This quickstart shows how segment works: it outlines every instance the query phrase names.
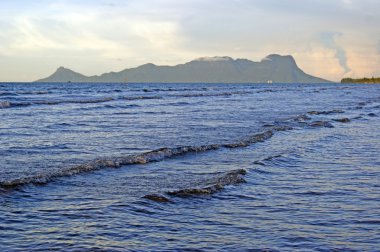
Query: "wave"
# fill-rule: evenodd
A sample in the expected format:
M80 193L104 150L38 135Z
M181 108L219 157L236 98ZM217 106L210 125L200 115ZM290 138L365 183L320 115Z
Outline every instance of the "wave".
M107 168L117 168L126 165L144 164L148 163L161 161L168 158L191 153L203 152L220 148L220 145L203 145L201 146L185 146L174 148L163 148L139 154L123 156L114 158L97 159L81 165L71 167L57 171L53 173L40 174L34 176L17 179L10 181L6 181L0 182L0 187L15 187L30 184L45 184L57 178L62 177L75 175L81 173Z
M344 113L344 111L343 110L335 109L336 110L324 111L311 111L307 112L308 114L313 115L327 115L331 114Z
M306 115L298 115L300 116L295 116L297 117L293 118L294 121L301 122L310 121L312 118Z
M237 91L235 92L231 92L213 93L203 93L185 94L179 94L169 95L172 97L211 97L226 96L224 97L240 94L252 94L252 92L248 91Z
M309 124L310 127L319 127L334 128L334 127L330 122L326 121L315 121Z
M153 88L135 89L131 89L131 91L135 91L152 92L173 92L196 91L201 91L216 90L220 90L224 88L210 87L203 87L197 88L191 87L193 88Z
M160 96L138 96L134 97L123 97L123 99L131 101L134 100L145 100L150 99L148 100L153 99L161 99L164 97Z
M106 97L104 98L91 99L77 100L49 100L43 101L23 102L18 102L0 101L0 108L21 107L23 107L35 105L54 105L71 103L76 104L98 103L101 103L111 101L115 99L110 97Z
M227 148L231 148L246 147L252 144L259 142L263 142L268 139L272 137L274 133L273 132L272 130L268 130L262 133L256 134L252 136L250 136L245 139L235 143L230 143L222 145L223 147Z
M43 173L33 176L7 181L0 182L0 186L5 188L14 187L30 184L45 184L56 179L61 177L70 176L86 172L107 168L118 168L122 166L129 165L144 164L161 161L168 158L194 153L204 152L212 150L216 150L222 148L233 148L244 147L257 142L262 142L272 137L274 128L273 130L268 130L264 132L250 136L243 140L236 143L203 145L199 146L184 146L173 148L162 148L144 153L111 158L97 159L84 164L71 167L51 173Z
M231 185L235 185L240 183L244 183L246 182L243 177L247 172L246 170L242 169L237 169L224 173L220 176L215 177L206 182L204 186L200 187L193 187L181 189L179 190L169 191L165 193L167 195L154 194L150 194L143 196L143 198L158 202L172 202L172 200L166 196L180 197L184 198L198 196L207 195L211 195L223 190L226 186Z
M48 91L19 91L21 92L16 92L16 94L27 95L36 95L47 94L51 93Z
M17 94L18 93L10 92L0 92L0 96L16 96Z
M266 162L271 161L274 159L282 157L282 155L280 154L278 155L270 156L261 160L258 160L253 163L255 164L265 166L266 166Z
M349 118L333 119L329 121L313 120L312 115L336 113L344 113L344 110L333 110L329 111L317 111L312 113L308 112L305 114L298 115L282 121L276 121L272 124L262 125L264 130L260 133L249 135L239 140L228 143L223 143L195 146L183 146L172 148L160 148L155 150L132 155L128 155L116 157L102 158L87 162L86 163L61 169L53 172L40 173L36 175L12 180L0 181L0 188L13 188L30 184L45 184L58 178L63 177L72 176L78 174L106 168L117 168L122 166L131 165L145 164L153 162L158 162L170 158L195 153L217 150L223 148L243 148L270 139L276 132L283 131L289 131L295 129L311 129L320 127L327 128L331 128L335 126L331 122L348 122L356 118L348 119ZM110 98L102 98L100 99L73 101L79 103L87 103L102 102L110 100ZM12 105L12 103L0 101L0 107L7 107ZM267 160L261 160L261 163L256 164L263 165ZM273 156L275 159L277 156Z
M176 92L193 91L206 91L209 89L207 88L169 88L165 89L152 89L152 91L157 91L172 92Z
M335 194L334 192L324 191L307 191L305 192L301 192L293 193L296 195L300 195L315 196L321 196L329 194Z
M45 184L58 178L84 173L106 168L118 168L122 166L130 165L145 164L153 162L158 162L173 157L182 156L193 153L205 152L225 148L241 148L249 146L259 142L263 142L269 139L277 132L284 131L288 131L301 126L303 129L321 127L330 128L335 127L328 121L314 121L306 115L299 115L281 122L275 122L275 124L268 127L262 127L267 129L261 133L253 134L234 142L219 144L214 144L195 146L183 146L172 148L161 148L151 151L138 154L97 159L83 164L61 169L57 171L48 173L42 173L32 176L6 181L0 181L0 187L5 188L12 188L30 184Z
M336 119L331 119L334 121L343 123L347 123L351 121L351 119L347 118L340 118Z
M258 93L268 93L277 92L277 91L270 89L266 89L264 90L260 90L256 92Z
M230 171L226 173L221 176L215 178L214 181L210 181L206 186L198 188L199 187L191 188L187 188L174 191L170 191L166 193L171 196L182 197L188 197L200 195L210 195L220 191L226 186L229 185L235 185L240 183L244 183L246 182L242 176L246 175L247 171L243 169L239 169L231 171Z
M26 95L35 95L48 94L51 92L45 91L22 91L10 92L4 91L6 92L0 92L0 96L9 96Z
M15 107L25 107L35 105L48 105L70 104L75 104L98 103L102 103L118 99L120 98L106 97L101 98L77 100L48 100L25 102L15 102L9 101L3 100L5 101L0 101L0 109ZM204 97L227 96L231 96L237 94L245 94L251 92L244 92L238 91L236 92L214 93L209 94L205 93L187 94L179 94L169 95L169 97ZM122 97L122 99L130 101L140 100L144 100L163 99L162 96L157 95L155 96L130 96ZM33 92L28 92L31 93Z

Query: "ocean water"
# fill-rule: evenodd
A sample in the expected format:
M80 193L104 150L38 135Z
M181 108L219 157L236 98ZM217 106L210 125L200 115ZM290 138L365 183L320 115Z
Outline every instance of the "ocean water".
M51 250L74 251L262 251L380 251L380 85L326 84L303 85L288 84L87 84L0 83L0 251L38 251Z

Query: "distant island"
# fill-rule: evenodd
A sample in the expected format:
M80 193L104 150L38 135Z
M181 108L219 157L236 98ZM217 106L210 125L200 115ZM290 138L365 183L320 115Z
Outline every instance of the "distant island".
M220 57L204 57L193 60L187 63L174 66L158 66L150 63L134 68L126 69L119 72L115 72L105 73L98 76L86 76L63 67L59 67L51 76L35 81L38 82L82 82L135 83L329 83L330 81L307 74L298 67L293 57L289 55L283 56L275 54L270 54L259 62L255 62L247 59L235 59L226 56Z
M373 77L371 78L365 78L355 79L349 78L345 78L341 80L341 83L355 83L372 84L380 84L380 77Z

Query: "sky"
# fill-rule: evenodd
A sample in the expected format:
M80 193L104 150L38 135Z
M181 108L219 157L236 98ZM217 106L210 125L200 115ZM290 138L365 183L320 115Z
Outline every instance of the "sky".
M380 0L374 0L37 0L0 0L0 82L13 82L32 81L51 75L58 67L63 66L86 75L98 75L105 72L118 71L150 62L159 65L172 65L181 64L203 56L227 56L258 61L273 53L293 56L299 67L307 73L333 81L338 81L344 77L380 76Z

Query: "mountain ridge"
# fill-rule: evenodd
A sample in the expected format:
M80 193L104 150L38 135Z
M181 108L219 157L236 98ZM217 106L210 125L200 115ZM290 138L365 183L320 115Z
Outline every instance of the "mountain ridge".
M107 82L130 83L195 83L199 82L208 83L286 83L328 83L330 81L307 74L297 66L297 63L291 55L286 55L270 54L258 62L253 61L246 59L234 59L228 56L201 57L193 60L186 63L173 66L159 66L152 63L143 64L134 68L128 68L118 72L111 72L93 76L86 76L67 68L61 66L51 75L46 78L40 79L34 82Z

